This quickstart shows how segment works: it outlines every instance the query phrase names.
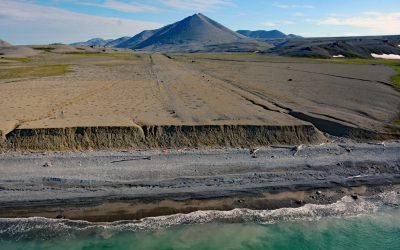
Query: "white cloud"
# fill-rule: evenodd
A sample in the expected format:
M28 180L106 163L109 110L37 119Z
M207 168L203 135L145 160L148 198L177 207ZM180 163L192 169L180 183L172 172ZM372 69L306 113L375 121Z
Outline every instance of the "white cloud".
M270 22L266 22L262 23L263 26L268 27L280 27L282 26L296 24L292 21L286 20L284 21L280 21Z
M297 12L290 14L295 17L303 17L306 15L304 13L300 12Z
M193 0L189 1L185 0L160 0L158 1L165 5L176 9L189 10L198 11L202 11L213 10L218 7L229 6L234 6L234 4L232 0Z
M16 44L25 44L30 43L39 44L57 42L62 42L69 43L84 40L95 37L110 38L115 38L128 35L133 35L147 29L161 28L161 24L149 22L119 18L103 17L78 13L57 8L30 3L25 1L11 0L0 0L0 28L3 38L8 40Z
M312 5L304 5L288 4L278 3L274 3L273 6L278 8L287 9L311 9L316 8Z
M153 6L141 4L133 2L126 3L124 2L112 0L107 0L102 3L88 2L77 2L77 4L93 6L115 10L122 12L132 13L147 12L145 13L152 12L158 12L162 11L162 10Z
M275 27L278 25L276 23L272 22L266 22L262 23L263 26L268 27Z
M369 30L369 32L376 34L388 34L386 35L395 34L400 34L400 12L388 13L370 12L366 12L361 14L361 15L357 17L341 18L333 17L329 18L319 21L319 24L326 25L347 26L359 28L363 28Z

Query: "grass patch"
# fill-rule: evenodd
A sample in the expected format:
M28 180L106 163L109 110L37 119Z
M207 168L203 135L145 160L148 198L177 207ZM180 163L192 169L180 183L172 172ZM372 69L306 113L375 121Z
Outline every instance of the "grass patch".
M130 53L120 53L116 52L114 53L96 52L66 52L62 54L73 55L81 56L94 57L110 57L118 59L126 60L139 59L141 58L141 56L136 54Z
M37 66L32 66L24 67L12 68L0 69L0 79L22 78L29 77L42 77L49 76L62 75L70 72L72 72L68 69L69 65L39 65Z
M206 57L215 56L219 57L224 56L255 56L259 55L258 53L250 52L228 52L222 53L222 52L220 53L196 53L191 55L193 55L201 57Z
M32 59L30 58L10 58L6 57L1 59L8 60L22 63L27 63L32 61Z
M349 59L341 58L337 58L335 59L324 59L326 60L321 59L319 60L325 61L341 63L347 64L374 65L386 65L392 67L397 73L396 75L392 76L391 81L394 87L397 91L400 91L400 60L396 60L376 59L365 59L357 58Z
M53 52L51 51L55 50L55 48L49 47L37 47L39 48L35 48L33 49L47 52Z
M393 123L395 125L400 126L400 119L396 119L398 120L394 120Z

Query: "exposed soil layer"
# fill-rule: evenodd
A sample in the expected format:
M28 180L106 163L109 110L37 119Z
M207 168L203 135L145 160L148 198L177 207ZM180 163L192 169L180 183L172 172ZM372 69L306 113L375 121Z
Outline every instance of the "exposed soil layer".
M200 148L214 147L218 148L225 147L246 147L263 146L277 144L293 145L299 143L313 144L326 140L322 134L311 125L291 126L269 126L255 125L251 126L241 125L235 125L231 126L223 125L202 125L184 126L159 126L125 127L71 128L33 129L18 129L13 131L6 136L7 142L13 150L65 151L72 150L79 150L84 151L94 149L100 150L115 149L123 149L132 148L136 149L157 148Z

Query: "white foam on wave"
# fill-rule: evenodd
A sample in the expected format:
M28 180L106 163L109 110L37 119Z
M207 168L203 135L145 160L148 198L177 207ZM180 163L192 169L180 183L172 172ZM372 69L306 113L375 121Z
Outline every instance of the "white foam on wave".
M371 56L375 58L382 59L398 60L400 60L400 55L394 54L378 54L372 53Z
M58 237L69 238L84 233L94 233L108 238L115 233L129 231L149 231L158 230L180 225L187 225L213 223L236 223L249 222L263 224L271 224L286 221L309 220L307 221L317 220L324 217L346 217L370 214L376 213L381 207L393 204L397 205L400 204L400 195L396 192L390 192L372 197L366 198L361 197L357 200L347 196L333 204L323 205L308 204L299 208L285 208L274 210L262 210L236 209L229 211L198 211L187 214L178 214L166 216L144 218L136 221L121 221L110 223L92 223L84 221L75 221L39 218L15 219L0 219L0 237L11 237L15 236L19 239L29 239L33 237L51 238Z

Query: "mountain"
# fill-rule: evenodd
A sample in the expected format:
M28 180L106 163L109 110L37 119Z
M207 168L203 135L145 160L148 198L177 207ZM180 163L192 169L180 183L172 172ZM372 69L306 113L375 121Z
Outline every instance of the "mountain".
M213 20L201 14L196 14L180 21L166 26L160 29L151 31L144 31L126 42L117 46L118 47L149 51L188 52L228 51L250 51L261 50L272 47L268 44L244 36L227 28Z
M188 17L180 21L155 30L146 30L130 38L124 37L114 40L104 40L100 38L92 39L86 42L75 43L71 45L102 46L131 49L136 50L158 52L245 52L264 51L272 47L269 43L251 38L238 33L231 30L211 19L199 13Z
M10 47L13 45L5 41L0 39L0 47Z
M94 38L84 42L79 42L71 44L71 45L78 46L97 46L102 47L106 45L108 43L114 40L112 39L105 40L101 38Z
M124 36L126 37L121 37L117 39L113 40L111 40L105 44L104 43L104 47L116 47L120 44L130 39L132 37Z
M299 38L301 37L293 34L286 35L285 33L284 33L278 30L273 30L269 31L261 30L254 31L248 30L238 30L237 33L241 34L248 37L258 39L263 39L267 40L268 39L275 39L294 38Z
M159 30L146 30L124 41L119 43L120 44L115 45L115 47L120 48L135 48L136 46L144 41L156 33Z

